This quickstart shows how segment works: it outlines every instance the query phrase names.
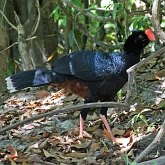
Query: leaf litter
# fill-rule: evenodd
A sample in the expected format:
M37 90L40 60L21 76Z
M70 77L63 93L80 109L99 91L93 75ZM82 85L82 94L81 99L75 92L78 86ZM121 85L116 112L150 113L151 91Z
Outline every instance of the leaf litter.
M80 164L88 165L99 164L97 165L124 164L124 155L127 155L132 160L149 145L159 129L165 117L165 113L163 111L165 103L165 84L164 63L165 59L164 56L157 59L153 59L146 65L139 69L135 80L136 84L136 91L135 91L131 101L132 105L138 103L144 106L132 106L130 112L114 111L108 116L108 120L112 128L113 132L120 144L119 146L113 145L109 139L109 135L103 127L96 110L92 115L89 115L85 125L86 129L85 135L83 139L78 138L79 132L79 112L76 111L72 113L58 115L39 119L11 130L0 136L0 160L3 164L22 165L50 165L54 164L65 165L71 164L82 165ZM78 104L83 104L83 100L75 95L67 93L64 90L54 91L41 88L37 88L28 92L23 91L14 94L5 101L0 111L0 126L3 127L28 118L38 114L49 112L52 106L58 109L64 107L68 108ZM148 156L147 160L156 156L157 150ZM161 154L164 154L162 147ZM149 98L152 94L152 99ZM109 115L111 110L109 109Z

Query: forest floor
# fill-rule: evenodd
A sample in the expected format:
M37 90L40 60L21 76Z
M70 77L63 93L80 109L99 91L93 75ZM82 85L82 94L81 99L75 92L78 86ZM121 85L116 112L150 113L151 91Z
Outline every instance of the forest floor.
M120 143L119 145L114 145L109 138L107 133L103 126L96 109L89 114L85 126L86 133L85 133L84 138L79 139L79 111L69 112L42 118L26 123L8 131L0 135L0 165L55 165L82 165L80 164L89 165L136 165L133 161L153 140L160 129L165 117L165 113L162 108L144 107L138 108L132 106L128 112L123 109L113 108L109 108L108 114L108 120L111 126L113 133ZM9 95L6 93L1 96L2 100L0 114L0 128L5 127L39 114L45 113L56 109L69 108L75 105L83 105L83 100L74 95L68 94L64 90L54 91L51 89L39 89L41 88L28 91L22 91ZM165 154L164 148L165 144L162 139L159 145L144 157L142 161L146 161L160 157Z
M6 92L1 94L0 109L0 165L83 165L151 165L155 164L164 165L165 159L165 121L165 52L163 48L143 60L135 66L136 76L133 77L133 81L128 81L128 87L131 87L131 95L129 102L131 106L126 110L123 103L123 107L109 108L107 119L117 140L120 145L114 145L111 141L106 130L104 128L98 114L98 108L94 108L93 113L89 113L85 126L84 138L79 138L79 111L72 107L79 105L84 105L82 99L74 95L66 93L64 90L56 90L51 87L38 88L31 90L24 90L10 95ZM126 99L119 94L119 99L124 101ZM30 120L37 116L39 116L36 120ZM134 163L135 160L143 163ZM5 132L3 128L8 128ZM129 90L127 89L127 95Z

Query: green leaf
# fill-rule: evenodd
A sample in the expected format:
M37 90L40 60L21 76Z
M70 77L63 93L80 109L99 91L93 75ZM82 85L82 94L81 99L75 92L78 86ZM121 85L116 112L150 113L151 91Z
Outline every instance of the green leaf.
M53 17L54 21L57 21L58 20L60 16L59 11L59 7L57 5L57 8L56 6L50 16Z
M137 163L135 162L131 162L130 165L137 165Z
M148 124L148 123L145 116L141 114L139 117L147 126Z
M82 2L81 4L80 0L72 0L72 3L80 7L82 6Z
M59 26L66 26L66 16L64 16L60 19L59 18L58 24L59 22Z
M69 33L69 45L72 49L74 45L74 31L72 29Z

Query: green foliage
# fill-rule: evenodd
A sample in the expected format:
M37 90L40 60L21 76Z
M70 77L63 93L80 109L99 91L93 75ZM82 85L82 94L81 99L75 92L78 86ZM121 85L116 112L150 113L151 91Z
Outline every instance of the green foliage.
M141 111L141 112L135 115L131 120L132 125L140 120L143 121L147 126L148 124L147 119L146 118L144 114L143 116L143 111Z
M135 16L131 18L131 22L133 22L129 25L131 26L129 27L131 31L136 30L134 29L138 29L142 30L152 26L150 21L149 20L148 16L143 15L141 16Z
M129 159L128 155L125 155L124 158L125 165L137 165L137 163L133 161L133 162L129 160Z
M72 49L74 45L74 31L72 29L69 33L69 45Z
M162 19L161 27L164 28L165 28L165 18Z
M163 101L160 106L161 109L165 110L165 101Z
M146 132L153 132L154 129L155 131L155 123L146 118L145 113L146 111L144 110L139 113L134 115L130 121L133 127L134 131L138 133L139 132L138 128L140 127L144 127L146 128Z
M78 7L82 6L82 4L80 0L72 0L72 3L75 5L80 6Z
M57 6L57 8L56 6L50 15L54 20L55 21L59 20L60 18L59 10L59 6Z
M124 96L123 94L123 90L122 89L118 91L117 95L119 100L123 100L123 96Z
M125 37L126 39L131 30L144 29L151 26L150 17L150 11L144 13L143 8L137 8L137 1L133 0L124 1L118 0L109 1L103 0L100 2L101 6L100 7L98 2L92 0L88 0L89 4L88 10L84 8L84 1L76 0L71 0L69 6L64 2L62 7L57 3L52 11L51 16L55 22L56 20L59 26L58 29L61 35L60 40L67 37L69 42L68 44L71 51L75 51L78 47L80 50L83 44L82 36L85 34L87 37L86 48L91 49L96 49L96 45L101 41L106 43L107 47L102 48L102 44L98 48L105 51L109 51L109 46L111 46L111 51L119 48L120 42L124 43ZM65 30L69 27L68 26L67 18L71 18L72 27L68 30L68 34L65 34ZM104 19L105 17L110 19L105 21L100 21L100 18ZM103 27L105 35L101 37L103 33ZM88 18L88 22L86 22L86 18ZM153 2L146 2L151 4ZM64 44L68 43L62 42ZM66 47L62 45L60 46Z
M58 23L60 27L63 26L63 27L66 26L66 15L64 15L61 11L60 13L60 9L59 6L56 6L50 15L50 17L52 17L54 21L58 21Z

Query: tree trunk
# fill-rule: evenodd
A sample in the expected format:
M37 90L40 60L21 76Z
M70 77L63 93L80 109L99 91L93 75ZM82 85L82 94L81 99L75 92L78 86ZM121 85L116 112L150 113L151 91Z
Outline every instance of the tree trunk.
M34 0L16 0L11 3L9 2L6 8L7 8L7 16L9 20L12 23L17 27L18 27L18 20L16 26L16 22L14 17L13 19L14 14L14 10L20 20L20 25L22 25L22 29L24 32L24 34L19 35L20 31L12 29L9 32L10 43L17 42L18 40L18 45L13 46L11 51L12 53L13 59L17 61L15 64L15 68L17 69L20 63L24 64L21 70L25 70L34 68L39 67L46 67L46 62L48 58L48 56L57 56L56 50L58 45L57 32L58 26L56 22L52 19L49 16L53 10L54 6L53 2L51 2L44 0L40 1ZM17 56L19 52L20 56ZM21 35L22 39L19 38ZM25 40L24 42L21 40ZM21 44L20 46L20 42L22 42Z
M0 32L1 36L0 41L0 53L1 51L0 56L0 93L5 90L5 86L4 79L6 77L7 69L8 60L9 54L10 53L9 49L8 49L4 51L1 50L3 50L9 46L9 39L7 31L7 25L5 20L4 22L4 19L2 15L0 15ZM1 0L0 3L0 9L3 13L4 11L6 0Z

